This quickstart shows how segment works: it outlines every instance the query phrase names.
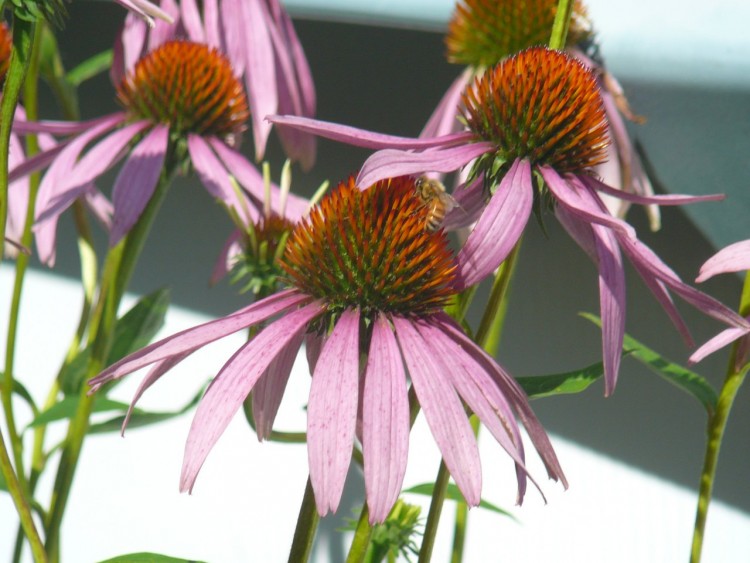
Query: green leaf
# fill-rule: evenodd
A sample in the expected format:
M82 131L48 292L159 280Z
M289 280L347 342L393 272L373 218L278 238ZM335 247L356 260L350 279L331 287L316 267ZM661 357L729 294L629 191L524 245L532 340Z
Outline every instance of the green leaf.
M118 320L114 331L113 342L107 361L107 366L148 344L163 325L170 298L170 293L168 289L164 288L142 298L124 315ZM60 380L63 392L67 395L77 396L86 378L92 350L88 347L78 354L62 371Z
M696 398L704 407L710 416L715 411L717 400L717 395L714 389L704 377L684 367L669 360L630 336L626 334L624 338L623 346L633 357L648 367L657 374L672 384ZM601 327L601 321L597 316L581 312L581 316Z
M518 382L530 398L537 398L567 394L573 394L582 392L603 375L603 362L598 362L585 368L565 373L539 376L517 377Z
M403 493L410 493L428 496L432 497L434 489L434 483L423 483L412 487L403 491ZM513 514L495 505L484 500L480 500L479 506L493 512L510 518L517 522L519 521ZM455 484L449 482L446 492L446 498L458 502L465 502L463 495Z
M128 424L128 428L133 428L151 425L182 415L196 405L204 393L205 385L188 403L176 411L164 412L147 412L137 408L133 410ZM122 415L103 422L92 424L88 431L91 434L113 432L119 432L122 427L127 409L127 404Z
M107 71L111 67L113 59L113 51L110 49L95 55L84 61L67 73L67 80L72 86L77 86L103 72Z
M148 552L141 552L139 553L135 553L117 556L100 563L205 563L196 560L179 558Z
M0 491L2 491L9 492L8 488L7 483L4 476L0 472Z
M72 418L76 413L80 399L74 396L68 396L36 416L27 427L27 429L49 424L49 423ZM129 405L126 403L109 399L103 396L97 396L94 401L93 406L93 412L126 411Z

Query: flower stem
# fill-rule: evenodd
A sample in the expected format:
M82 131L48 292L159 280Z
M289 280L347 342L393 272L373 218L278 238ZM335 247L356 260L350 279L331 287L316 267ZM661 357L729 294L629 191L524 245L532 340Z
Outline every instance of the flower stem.
M8 203L8 159L10 138L14 115L28 65L32 48L35 25L31 22L15 18L13 26L13 45L0 103L0 236L4 237L6 230ZM0 261L4 252L4 243L0 247Z
M432 497L426 523L422 542L419 554L418 563L428 563L431 559L440 518L450 476L444 461L441 460L439 470L434 484Z
M561 50L565 48L571 16L574 4L574 0L559 0L549 43L550 49L554 49Z
M349 552L347 556L346 563L363 563L370 544L370 540L373 530L369 523L369 511L366 502L363 506L352 543Z
M703 541L709 506L718 463L718 458L720 449L730 412L737 394L750 368L750 364L743 366L736 366L736 362L740 340L733 345L726 377L719 395L715 412L709 416L708 435L703 468L701 474L699 492L690 559L691 563L699 563L701 559ZM750 271L745 278L739 309L741 315L746 316L750 313Z
M319 521L319 516L317 512L312 486L309 476L308 478L295 531L288 561L291 563L304 563L309 560L313 545L313 542Z

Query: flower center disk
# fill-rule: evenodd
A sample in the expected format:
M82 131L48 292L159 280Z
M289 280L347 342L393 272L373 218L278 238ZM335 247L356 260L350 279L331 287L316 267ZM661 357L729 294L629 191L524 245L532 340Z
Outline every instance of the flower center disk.
M456 268L444 231L430 232L424 228L430 211L417 196L414 178L401 177L382 181L363 191L356 186L353 178L343 182L316 207L305 220L299 223L289 238L282 264L293 286L325 302L330 313L336 315L348 308L359 308L367 317L382 311L407 316L428 314L440 309L454 292Z
M549 39L559 0L464 0L457 5L450 22L446 39L447 55L450 62L480 67L493 66L504 58L529 47L546 44ZM575 1L566 45L575 45L591 37L591 26L584 5L579 1Z
M218 51L205 45L186 41L170 41L160 46L140 59L118 88L118 99L134 116L169 125L171 132L181 135L192 133L203 135L213 135L226 138L242 132L249 115L247 100L242 85L234 75L229 61Z
M540 47L525 50L505 60L476 79L463 95L464 117L468 126L480 139L494 143L497 149L481 167L486 170L495 170L494 161L508 162L518 158L524 158L535 164L549 165L560 173L581 172L606 160L606 148L608 144L606 117L596 78L582 63L561 52Z

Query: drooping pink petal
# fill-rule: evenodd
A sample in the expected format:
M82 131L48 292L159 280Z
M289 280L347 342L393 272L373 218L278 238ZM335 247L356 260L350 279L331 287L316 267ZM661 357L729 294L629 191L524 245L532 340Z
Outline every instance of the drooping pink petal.
M313 374L308 406L308 417L307 430L310 479L314 491L318 513L323 516L330 512L335 512L338 507L351 458L357 413L359 370L359 311L347 310L342 314L324 345Z
M92 183L86 189L84 196L86 205L93 215L107 231L111 228L113 212L113 207L110 201L100 192L95 188Z
M521 505L526 491L526 480L529 475L525 462L524 450L521 435L512 408L490 376L453 340L438 327L426 322L416 322L416 326L431 349L433 354L440 357L446 368L446 372L460 396L488 429L515 463L518 485L516 502ZM541 493L540 486L532 479Z
M540 171L547 185L557 200L558 204L563 205L573 214L586 222L600 224L635 239L636 235L633 227L621 220L613 217L604 209L601 200L595 199L595 195L576 176L568 175L563 179L555 170L547 166L538 166Z
M221 18L217 0L204 0L203 5L203 26L205 33L205 40L206 44L221 51L225 51L225 47L222 36Z
M191 162L202 183L211 196L223 202L229 207L234 208L241 216L245 217L245 207L231 183L226 169L211 149L209 145L201 136L194 134L188 134L188 146Z
M441 452L444 461L457 486L470 506L475 506L480 502L482 481L481 467L476 440L460 400L446 373L446 368L430 350L424 339L409 320L394 315L393 320L399 344L417 396L432 434Z
M525 427L530 438L545 465L549 477L555 481L559 479L567 489L568 483L560 465L555 452L544 429L531 408L526 395L514 378L501 367L495 360L468 338L454 320L444 313L436 313L435 319L443 330L447 334L465 350L495 381L504 397L510 401L516 413Z
M269 0L269 5L285 37L288 50L292 59L296 76L296 85L299 90L302 107L302 115L306 117L313 117L316 112L316 91L310 68L301 43L296 33L291 19L286 11L277 0Z
M689 359L689 363L696 363L701 361L706 357L742 337L750 333L750 329L733 327L724 330L712 338L692 353Z
M496 269L506 258L518 241L530 216L533 203L533 189L530 163L525 160L516 160L501 181L464 245L456 258L461 287L468 287L477 283Z
M300 347L304 338L304 333L299 333L278 355L269 365L265 372L260 378L253 389L252 396L253 414L256 427L256 432L259 442L270 437L275 419L295 361L298 355Z
M366 496L371 524L383 522L400 494L407 463L410 425L406 375L397 341L386 318L380 315L374 324L365 373L362 406L362 437Z
M10 166L9 182L13 182L29 174L40 170L51 164L66 147L67 143L63 142L22 161Z
M364 162L357 179L357 184L361 187L369 187L378 181L386 178L407 175L420 174L424 172L453 172L485 153L493 149L493 145L485 142L479 142L441 148L431 148L420 152L392 149L385 149L374 153Z
M219 282L231 270L232 266L230 262L232 258L240 254L241 250L239 243L242 237L242 233L239 229L235 229L230 235L223 245L212 272L209 283L212 286Z
M734 243L724 248L715 254L704 263L700 269L699 276L695 279L698 283L703 282L718 274L750 270L750 239Z
M483 185L484 181L483 176L481 175L469 183L460 185L453 194L454 199L456 200L457 206L447 214L442 226L446 230L453 230L469 226L476 222L488 202Z
M308 322L320 313L320 304L313 303L289 313L268 326L235 353L212 381L198 406L187 438L180 482L180 492L192 491L197 475L210 451L224 431L258 380L273 360L297 339L306 329Z
M148 35L148 51L152 51L164 43L174 38L177 32L177 25L161 20L157 20ZM180 8L175 0L161 0L160 5L161 9L171 17L175 21L179 20L180 14Z
M286 115L270 115L265 119L277 125L291 127L329 139L365 148L376 149L421 149L454 146L472 142L475 138L473 134L469 132L456 133L440 137L420 139L376 133L350 126L298 116Z
M320 335L314 332L306 334L305 339L305 345L306 357L308 364L311 377L315 370L322 349L327 339L325 335Z
M30 121L25 121L25 119L17 118L14 120L12 129L14 133L21 134L30 134L45 133L53 135L75 135L81 133L90 133L94 128L104 127L104 129L97 129L98 133L93 136L95 136L102 133L117 124L123 121L125 115L121 112L120 112L93 119L84 121L58 121L52 120Z
M150 1L146 0L115 0L121 5L139 15L147 22L150 27L154 27L155 23L154 18L158 18L163 20L167 23L172 23L173 20L171 16Z
M110 235L110 246L116 245L125 234L132 228L151 199L162 171L167 148L169 132L167 126L157 125L144 137L132 151L119 173L114 185L112 194L114 209L113 223Z
M435 137L452 133L460 130L463 127L457 118L459 114L459 106L461 102L461 95L468 85L472 71L468 66L454 81L445 93L420 134L420 137L424 138Z
M240 12L243 8L244 0L222 0L220 7L220 13L222 25L222 40L225 51L231 63L236 76L241 77L244 73L246 68L244 36L246 32L242 25L237 25L243 21L240 16Z
M229 315L182 331L145 347L114 363L88 382L92 393L106 383L120 378L134 371L174 355L194 350L228 335L261 322L292 307L309 302L310 298L294 290L286 290L254 303Z
M602 193L634 203L641 204L655 204L663 206L674 206L694 203L714 201L721 201L726 198L725 194L690 195L680 194L650 195L652 196L636 194L618 190L590 176L581 176L580 179L591 188Z
M186 32L189 40L195 43L206 43L206 39L200 14L196 0L180 0L180 6L181 10L180 17L180 21Z

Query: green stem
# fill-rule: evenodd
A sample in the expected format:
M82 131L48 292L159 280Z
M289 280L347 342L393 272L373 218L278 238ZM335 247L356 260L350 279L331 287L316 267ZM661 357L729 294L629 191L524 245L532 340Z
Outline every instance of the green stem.
M143 213L129 233L114 247L109 250L103 271L98 301L89 325L89 341L92 345L92 355L87 370L87 380L96 375L105 367L116 322L116 313L157 212L166 194L176 168L172 144L170 143L162 172L155 191ZM89 418L93 407L94 395L89 395L85 385L81 388L77 410L70 422L61 455L52 496L47 525L47 538L46 547L51 561L55 562L59 560L60 527L83 444L89 425Z
M311 481L308 477L295 531L288 561L291 563L304 563L309 560L313 545L315 535L320 518L317 512Z
M729 416L735 399L750 366L736 366L739 342L735 342L730 357L726 377L719 395L715 413L709 418L708 435L703 468L701 473L698 499L690 559L691 563L699 563L701 559L703 541L709 506L716 474L720 449ZM741 315L746 316L750 315L750 271L745 278L739 309Z
M549 43L550 49L554 49L561 50L565 48L569 26L574 4L574 0L559 0Z
M431 559L440 518L450 476L444 461L441 461L438 473L434 484L432 496L421 547L419 554L418 563L428 563Z
M29 62L33 43L34 22L24 21L19 18L15 18L13 26L13 46L11 53L0 105L0 234L4 237L6 230L8 203L8 176L9 172L8 163L9 145L14 116L20 92ZM4 256L4 243L0 248L0 261Z
M373 529L369 523L369 511L366 502L363 506L351 546L345 563L363 563L368 550Z

